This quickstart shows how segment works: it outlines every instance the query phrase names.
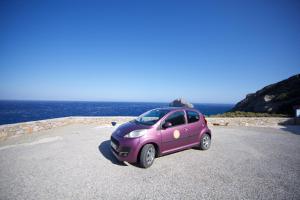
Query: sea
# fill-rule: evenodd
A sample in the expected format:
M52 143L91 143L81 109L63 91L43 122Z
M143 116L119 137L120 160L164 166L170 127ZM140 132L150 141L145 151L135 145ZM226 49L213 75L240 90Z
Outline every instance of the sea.
M63 117L72 116L137 116L153 108L166 107L168 106L168 103L146 102L98 102L76 101L24 101L0 100L0 125L9 124L39 120ZM215 104L199 103L195 103L194 107L201 112L206 115L220 114L225 112L231 109L235 105L231 104Z

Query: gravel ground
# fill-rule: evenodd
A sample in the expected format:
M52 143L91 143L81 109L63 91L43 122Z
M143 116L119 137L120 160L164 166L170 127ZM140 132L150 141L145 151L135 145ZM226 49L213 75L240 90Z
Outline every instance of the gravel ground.
M109 148L109 140L113 127L99 127L88 125L72 125L41 132L37 134L15 138L0 142L0 199L83 199L273 199L300 199L300 128L290 127L283 129L268 128L226 127L212 127L213 139L211 149L207 151L202 151L195 149L186 150L156 159L152 167L145 169L129 164L118 163L111 154Z

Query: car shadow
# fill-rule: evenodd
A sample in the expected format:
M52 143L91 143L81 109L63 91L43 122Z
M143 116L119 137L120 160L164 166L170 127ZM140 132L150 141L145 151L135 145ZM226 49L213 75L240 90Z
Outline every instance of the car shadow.
M99 152L108 160L112 162L114 164L121 166L127 166L127 164L125 164L125 163L118 160L117 160L111 151L110 146L110 140L105 140L107 141L103 141L98 147Z

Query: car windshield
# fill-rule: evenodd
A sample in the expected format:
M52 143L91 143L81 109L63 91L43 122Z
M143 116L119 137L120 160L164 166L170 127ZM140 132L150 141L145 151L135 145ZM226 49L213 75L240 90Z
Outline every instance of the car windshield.
M151 110L141 115L136 119L134 120L137 124L138 123L145 125L153 125L158 121L165 115L169 112L169 110L161 109L153 109L155 110Z

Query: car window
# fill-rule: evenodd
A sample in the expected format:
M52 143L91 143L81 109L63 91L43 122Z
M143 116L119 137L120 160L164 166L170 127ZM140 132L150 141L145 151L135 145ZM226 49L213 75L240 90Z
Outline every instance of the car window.
M185 124L185 118L184 113L183 111L180 111L176 112L167 117L168 118L164 121L166 122L170 122L172 124L172 128L174 126L182 125L180 124Z
M194 111L187 111L188 124L189 123L191 123L199 121L200 117L198 113Z

